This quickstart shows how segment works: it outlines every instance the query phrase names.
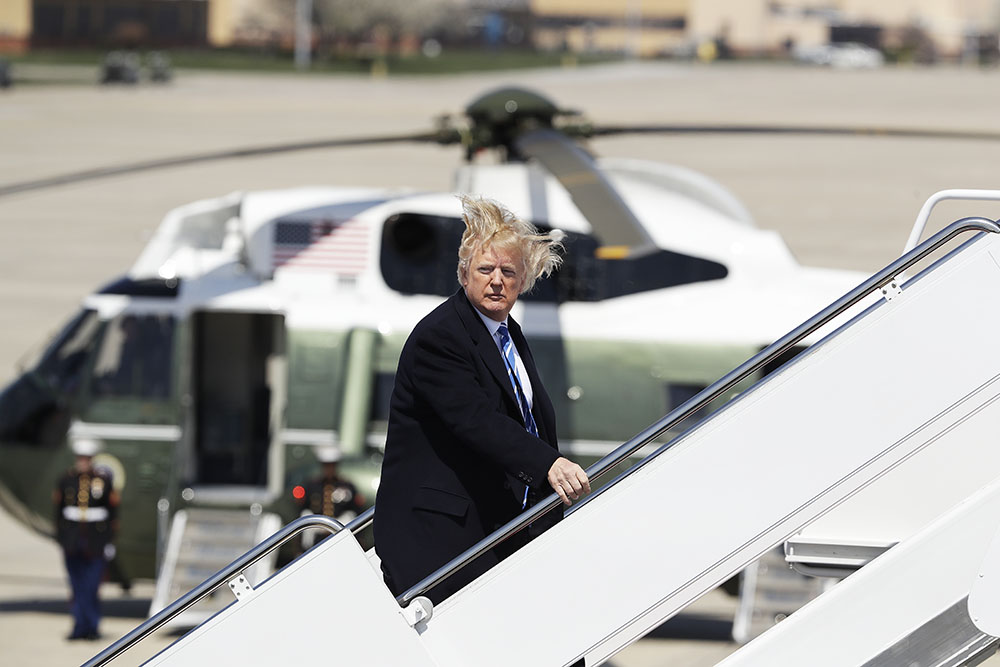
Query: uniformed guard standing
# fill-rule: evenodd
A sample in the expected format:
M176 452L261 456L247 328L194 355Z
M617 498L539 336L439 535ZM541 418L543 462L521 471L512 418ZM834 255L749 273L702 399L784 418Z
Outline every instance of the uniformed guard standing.
M74 620L73 630L67 639L99 639L100 608L98 592L107 561L114 557L114 539L117 527L117 514L118 498L113 486L112 474L107 468L93 465L93 457L100 451L101 443L94 439L76 438L70 445L76 457L75 464L60 479L53 494L57 532L72 590L71 610Z
M364 499L353 484L339 476L338 465L342 457L340 450L334 446L325 446L317 449L316 456L322 467L321 474L312 478L302 486L293 490L293 496L303 515L310 514L320 514L334 518L346 524L364 510ZM310 531L303 535L303 547L308 548L311 544L310 537L314 534Z

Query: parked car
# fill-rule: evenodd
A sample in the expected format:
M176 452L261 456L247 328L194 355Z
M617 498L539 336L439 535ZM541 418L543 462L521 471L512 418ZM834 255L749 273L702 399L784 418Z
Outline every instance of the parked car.
M884 63L884 56L879 50L857 43L833 43L824 45L799 47L794 48L792 52L793 58L798 61L810 64L852 69L881 67Z

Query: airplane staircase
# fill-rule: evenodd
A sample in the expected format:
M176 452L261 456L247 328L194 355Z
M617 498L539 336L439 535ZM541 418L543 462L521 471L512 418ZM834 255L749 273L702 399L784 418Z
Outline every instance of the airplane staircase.
M324 521L332 532L340 525L320 516L295 521L85 664L90 667L106 664L217 586L227 583L238 600L151 659L149 665L213 665L223 660L249 663L311 661L318 655L335 656L339 664L461 666L600 664L839 504L965 423L978 419L1000 378L1000 347L991 342L1000 325L1000 226L979 217L957 222L872 277L856 289L625 444L588 471L594 479L823 326L835 322L836 330L712 415L578 504L565 520L434 608L420 594L559 503L554 494L395 599L352 534L371 521L371 510L256 587L244 574L247 568L306 526ZM983 231L907 282L897 279L902 272L958 235L968 231ZM898 632L870 623L871 644L882 652L899 640ZM750 644L749 649L847 585L849 579ZM933 589L935 575L921 581Z
M1000 519L1000 477L941 516L913 536L900 543L720 663L719 667L766 667L800 665L815 667L842 667L846 665L948 667L978 664L995 654L1000 640L981 631L970 615L968 601Z
M745 644L783 620L823 592L831 580L804 575L790 568L786 561L783 549L777 548L766 552L761 558L744 569L740 575L739 602L733 623L732 637L738 643Z
M176 512L172 520L163 563L157 576L156 587L149 611L151 617L163 609L171 601L180 597L281 527L280 516L270 513L252 513L245 509L231 509L193 507ZM171 627L194 627L232 602L228 593L210 596L199 605L174 618L170 623ZM254 570L247 575L261 581L273 572L276 553L257 564Z
M984 446L996 437L996 425L1000 420L1000 401L986 399L980 409L983 413L974 420L966 421L926 448L920 455L899 466L810 525L785 542L786 560L798 571L815 576L843 578L894 545L908 538L935 518L993 480L1000 465L1000 447ZM930 197L920 211L904 251L912 250L923 231L935 205L950 200L1000 201L1000 190L944 190ZM988 386L981 392L985 397L995 396L995 392Z

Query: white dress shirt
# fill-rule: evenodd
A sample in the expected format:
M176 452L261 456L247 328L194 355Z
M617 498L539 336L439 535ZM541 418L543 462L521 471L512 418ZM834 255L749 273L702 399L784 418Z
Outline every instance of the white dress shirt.
M511 335L512 346L516 363L516 369L519 382L528 404L529 409L533 409L533 392L529 376ZM506 317L503 322L499 322L485 316L476 308L476 313L487 327L501 355L506 368L502 347L498 333L501 323L507 324Z

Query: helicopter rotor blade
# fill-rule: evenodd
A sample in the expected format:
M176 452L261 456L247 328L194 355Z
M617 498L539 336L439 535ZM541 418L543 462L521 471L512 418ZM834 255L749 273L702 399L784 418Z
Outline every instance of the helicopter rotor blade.
M162 158L72 172L50 177L4 185L0 185L0 197L30 191L146 171L224 160L320 149L400 143L451 143L457 140L444 130L430 133L328 139L268 145Z
M637 255L656 247L641 224L605 176L596 168L593 158L577 144L560 131L544 128L530 130L518 136L514 141L515 148L522 156L536 159L563 185L578 208L589 222L604 246L621 248L622 254Z
M695 125L673 124L661 125L605 126L591 128L589 135L594 137L627 134L715 134L738 135L804 135L946 139L971 140L1000 140L1000 132L984 130L955 130L928 128L903 128L881 127L757 125L745 124Z

